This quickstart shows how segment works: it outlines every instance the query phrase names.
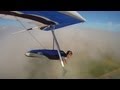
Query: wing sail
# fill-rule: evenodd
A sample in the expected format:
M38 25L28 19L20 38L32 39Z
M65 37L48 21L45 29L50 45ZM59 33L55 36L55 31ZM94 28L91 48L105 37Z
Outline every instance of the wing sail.
M10 15L23 18L32 20L36 21L40 23L42 23L45 25L43 26L56 25L56 29L55 30L60 28L74 24L81 23L81 22L85 22L85 20L78 12L74 11L0 11L0 14ZM51 29L49 28L44 29L47 31L48 31Z

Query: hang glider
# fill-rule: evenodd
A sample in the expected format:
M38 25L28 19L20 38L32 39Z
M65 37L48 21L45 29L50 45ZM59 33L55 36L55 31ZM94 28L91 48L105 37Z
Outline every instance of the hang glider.
M37 26L42 30L47 31L51 31L53 36L53 42L54 40L57 47L58 54L63 68L64 66L61 56L60 51L60 47L55 34L54 30L58 30L60 28L71 25L84 22L87 21L76 11L0 11L0 14L13 16L16 17L27 19L33 20L33 21L37 22ZM24 31L27 31L35 29L37 27L32 27L34 28L30 28ZM22 32L21 30L20 32Z

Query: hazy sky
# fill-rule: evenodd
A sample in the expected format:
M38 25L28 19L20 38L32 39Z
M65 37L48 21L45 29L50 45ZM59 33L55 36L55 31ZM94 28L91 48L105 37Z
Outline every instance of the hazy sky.
M91 28L95 29L99 29L111 31L120 31L120 11L79 11L79 13L88 21L82 24L80 24L80 27L90 28L93 29ZM7 20L6 18L6 20L0 19L0 26L2 25L4 26L9 25L20 26L20 24L18 23L16 23L16 21Z
M79 13L88 21L80 26L91 28L94 28L107 30L114 31L120 31L120 11L81 11Z

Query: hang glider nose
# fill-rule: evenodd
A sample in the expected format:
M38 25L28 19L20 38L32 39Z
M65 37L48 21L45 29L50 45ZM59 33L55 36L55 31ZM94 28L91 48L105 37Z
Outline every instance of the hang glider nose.
M86 19L81 16L78 12L74 11L57 11L62 13L68 15L77 19L81 21L82 22L86 22Z

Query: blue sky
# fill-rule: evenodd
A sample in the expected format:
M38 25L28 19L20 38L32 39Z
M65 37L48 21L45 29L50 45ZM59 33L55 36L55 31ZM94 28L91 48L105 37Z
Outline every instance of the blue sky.
M79 11L79 13L88 21L82 24L80 24L80 27L89 28L94 29L98 29L110 31L120 31L120 11ZM3 25L3 26L6 25L13 25L20 26L19 22L18 24L14 21L11 22L11 20L7 20L6 18L6 20L0 19L0 26Z
M79 11L79 13L88 21L86 22L80 26L90 28L95 28L104 30L113 31L120 31L120 11Z

